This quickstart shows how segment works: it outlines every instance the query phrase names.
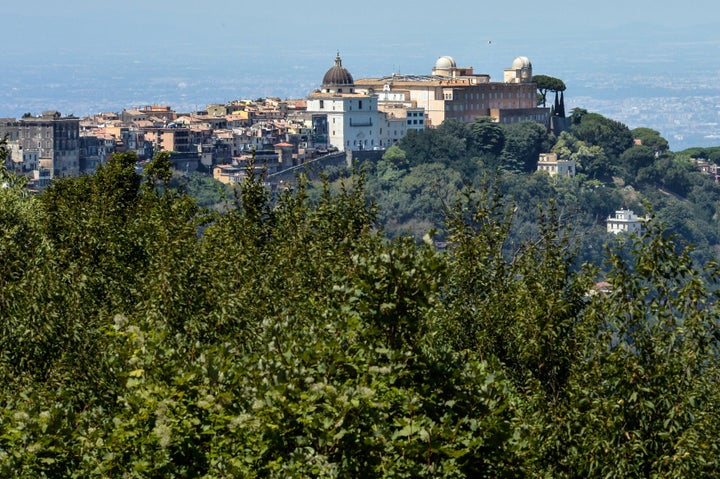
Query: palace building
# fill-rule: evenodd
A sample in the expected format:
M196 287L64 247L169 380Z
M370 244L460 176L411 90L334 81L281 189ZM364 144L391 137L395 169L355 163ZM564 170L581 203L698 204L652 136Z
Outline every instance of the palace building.
M511 123L529 120L547 124L549 120L549 108L537 108L537 88L532 82L532 64L528 58L520 56L514 60L511 67L504 70L504 82L492 82L488 74L476 74L471 67L458 67L454 58L447 56L440 56L436 62L429 75L406 75L394 74L388 77L359 79L354 82L355 91L370 94L381 92L391 92L403 98L407 102L426 111L427 126L436 127L446 119L455 119L465 122L472 122L478 117L491 117L501 123Z
M454 59L448 55L438 58L430 75L392 75L388 77L355 79L343 65L338 52L334 64L324 75L321 87L310 94L307 100L307 113L311 115L314 131L327 138L327 144L336 147L341 151L350 151L384 149L397 142L408 130L439 126L445 119L455 119L465 122L473 122L479 117L490 117L501 123L533 121L548 125L550 109L537 107L537 89L532 80L532 64L527 57L517 57L510 68L504 69L503 82L492 82L488 74L475 74L472 67L458 67Z

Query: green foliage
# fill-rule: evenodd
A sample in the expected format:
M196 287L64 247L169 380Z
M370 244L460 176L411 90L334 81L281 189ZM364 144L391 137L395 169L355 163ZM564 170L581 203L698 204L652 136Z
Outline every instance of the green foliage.
M552 145L551 140L545 127L536 122L526 121L519 123L515 123L503 125L504 135L504 144L500 155L502 167L510 171L523 172L532 172L536 170L538 160L540 153L549 151Z
M641 144L649 148L654 152L661 153L667 151L669 146L667 140L661 136L659 132L649 128L640 127L632 130L631 132L634 139L640 140Z
M148 181L151 183L161 182L166 188L169 183L172 176L172 167L169 160L170 156L170 151L161 151L152 158L144 168L144 173Z
M232 191L230 187L213 178L195 172L180 177L175 180L170 182L170 186L181 190L194 199L197 204L202 207L221 209L227 206L226 203L231 202L232 196Z
M575 437L565 460L573 476L586 475L609 477L711 477L718 473L715 455L719 444L707 436L719 424L714 402L717 392L717 367L718 341L715 332L719 320L711 291L703 278L716 279L716 263L708 264L704 275L693 267L688 251L678 252L672 238L665 238L661 227L653 221L648 224L643 237L633 240L630 258L618 251L610 254L612 293L596 296L584 316L599 328L595 340L588 344L585 361L576 364L574 401L563 420L566 435Z
M382 160L387 162L395 167L395 168L400 169L406 168L408 165L408 161L406 152L396 145L393 145L387 149L383 155Z
M506 170L493 175L463 177L478 163L471 130L451 123L418 139L441 159L425 162L429 153L402 142L376 165L374 178L365 171L312 188L302 175L293 189L272 193L251 173L240 186L227 212L205 211L192 197L168 184L162 157L157 157L145 180L135 172L134 154L116 155L94 175L60 181L38 196L28 196L16 176L0 172L0 477L507 477L717 477L720 422L715 406L718 399L716 265L695 269L692 254L652 220L641 238L620 239L600 277L596 268L578 264L587 253L578 234L593 224L586 219L618 204L618 190L597 180L514 174ZM419 241L400 235L388 239L379 223L406 208L441 222L438 210L444 211L447 248L439 250L430 231ZM689 173L689 196L716 206L715 190ZM691 212L690 204L666 201L657 215L679 220ZM602 277L612 284L610 293L590 295L591 284ZM375 205L386 193L397 208L386 212ZM568 151L578 155L577 138L564 138ZM507 133L507 138L536 138L531 131Z
M621 123L604 117L596 113L586 113L580 116L574 112L572 118L572 126L570 131L575 137L589 145L594 146L598 146L602 148L612 164L617 165L619 158L622 153L633 145L633 137L628 127Z
M557 78L545 75L534 75L531 82L535 83L540 94L538 101L538 105L545 107L547 101L546 96L548 91L553 92L561 92L566 90L566 86L562 80Z
M467 148L465 138L455 136L446 134L440 129L426 129L424 130L411 130L402 138L398 144L399 148L403 150L410 161L410 166L414 166L419 164L433 162L440 162L446 164L452 164L462 158L465 153Z
M691 158L702 159L707 160L715 164L720 164L720 147L708 147L706 148L696 147L694 148L690 148L677 153L678 156L686 158Z
M502 151L505 144L505 132L501 126L488 118L479 118L470 127L472 144L479 152L487 154L498 155Z
M642 145L636 145L624 151L620 158L620 162L622 166L623 178L626 184L635 184L637 175L640 169L648 167L652 165L655 159L655 153L652 148Z

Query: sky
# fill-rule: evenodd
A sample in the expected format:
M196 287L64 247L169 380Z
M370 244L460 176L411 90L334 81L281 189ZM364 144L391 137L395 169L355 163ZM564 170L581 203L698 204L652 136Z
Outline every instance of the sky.
M720 67L715 66L720 40L717 25L720 15L716 0L673 2L666 0L612 0L581 2L574 0L487 2L479 0L392 0L365 0L361 2L318 0L124 0L28 0L2 5L3 47L0 51L3 73L0 77L0 117L52 109L82 114L161 102L182 108L240 98L272 96L301 98L318 86L325 71L332 66L337 51L355 78L385 76L393 73L428 74L439 56L452 55L458 64L498 80L517 55L530 57L535 73L560 77L575 96L603 96L614 101L625 87L617 82L629 81L627 88L646 89L647 78L688 76L705 80L720 77Z
M418 57L430 57L429 62L451 50L479 51L459 63L470 64L486 61L492 47L513 49L519 53L542 47L544 37L572 39L579 35L590 40L612 34L613 29L632 24L683 28L695 25L716 23L720 10L715 0L695 0L688 2L672 2L665 0L613 0L582 2L576 0L492 2L473 0L432 1L366 0L362 2L277 0L254 2L231 0L131 0L110 2L97 0L31 0L3 5L3 29L8 51L2 56L17 54L40 62L59 53L71 59L101 54L187 56L191 59L205 55L215 56L224 51L239 58L266 59L268 63L286 61L295 55L299 63L315 56L332 59L338 50L348 59L356 57L364 67L367 58L378 57L383 63L377 67L403 69L402 62L414 67L412 59L402 61L413 48Z

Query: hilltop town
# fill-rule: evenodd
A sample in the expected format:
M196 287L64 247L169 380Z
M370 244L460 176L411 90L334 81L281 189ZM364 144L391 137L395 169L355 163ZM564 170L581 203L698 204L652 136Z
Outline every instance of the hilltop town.
M210 104L202 111L180 112L167 105L147 105L80 118L49 110L37 116L27 114L18 119L0 119L0 134L7 135L8 157L5 165L10 171L27 176L33 188L44 188L55 178L92 173L114 153L133 151L137 156L140 167L158 151L168 151L174 168L181 172L203 171L226 183L238 182L245 173L250 157L271 176L311 161L323 160L344 162L352 158L379 158L387 148L397 143L408 131L436 127L448 118L470 123L479 117L489 117L500 123L514 123L530 120L551 127L551 108L537 107L537 87L532 81L532 64L527 57L516 57L503 73L503 81L492 81L489 74L475 73L472 67L459 67L453 57L439 57L429 74L407 75L394 74L383 78L354 79L338 54L316 88L303 99L264 98L253 100L233 100L223 104Z

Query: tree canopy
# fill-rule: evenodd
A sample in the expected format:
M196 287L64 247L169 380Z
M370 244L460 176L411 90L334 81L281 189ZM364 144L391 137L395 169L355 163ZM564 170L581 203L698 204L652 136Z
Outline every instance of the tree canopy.
M588 218L618 204L619 190L595 178L560 178L502 168L499 157L530 149L543 138L530 126L502 131L505 141L492 168L484 169L493 155L466 146L473 132L450 124L446 129L415 133L416 149L403 142L374 167L314 185L301 175L293 189L271 192L251 168L223 211L202 208L185 190L174 188L161 155L142 176L135 171L133 153L118 154L91 176L62 179L39 195L29 195L16 175L0 170L0 477L473 477L718 477L720 444L718 337L720 310L716 302L718 266L713 259L699 263L668 229L687 228L686 234L705 239L708 233L684 220L693 212L689 202L666 196L657 213L646 203L648 220L641 234L584 242ZM638 177L660 178L703 205L712 201L713 187L668 154L649 166L639 166ZM443 243L427 227L420 242L402 233L389 238L380 218L398 213L403 202L443 223ZM563 142L570 154L585 159L583 148L603 148L568 135ZM381 192L395 194L396 211L381 208ZM461 171L482 171L469 182ZM605 262L586 262L591 250Z
M540 94L540 100L538 103L545 107L547 100L547 92L553 92L558 93L566 90L566 86L562 80L557 78L545 75L534 75L531 82L535 83Z

